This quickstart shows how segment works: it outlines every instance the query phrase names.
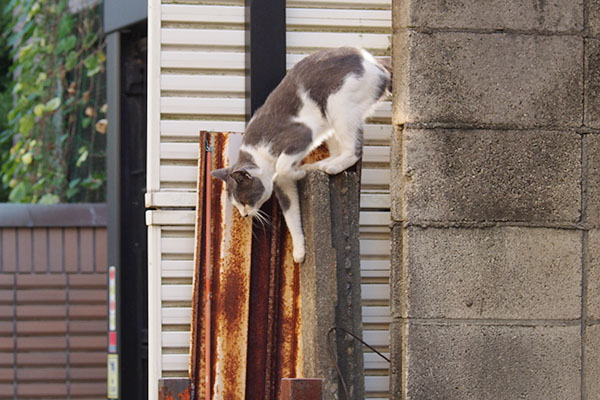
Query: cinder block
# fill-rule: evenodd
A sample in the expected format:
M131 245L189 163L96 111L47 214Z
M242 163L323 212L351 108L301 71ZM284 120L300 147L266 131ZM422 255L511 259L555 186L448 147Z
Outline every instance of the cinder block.
M415 27L420 28L483 29L502 29L523 31L567 32L572 33L581 31L583 27L583 0L550 0L542 2L538 0L517 0L495 1L465 0L450 3L446 0L398 0L393 8L398 12L394 15L395 28Z
M596 319L600 319L600 231L596 229L589 231L588 238L588 249L587 282L587 313L589 318Z
M585 66L586 70L585 93L585 115L584 124L588 127L600 129L600 117L599 113L600 107L600 40L590 39L585 41L586 49L586 59Z
M408 400L439 399L450 400L518 400L580 399L581 338L579 326L534 326L444 325L409 323L404 340L406 344L404 363L406 380L405 385L405 397L396 397Z
M597 227L600 227L600 136L593 134L584 137L584 146L586 147L587 159L587 188L586 192L587 206L587 210L585 222L592 224Z
M398 125L408 123L444 123L452 125L462 124L479 126L485 124L526 127L538 126L580 127L582 120L582 73L583 39L573 36L547 36L448 32L424 33L405 31L395 33L393 47L395 85L394 90L394 123Z
M438 130L414 129L406 128L403 134L403 219L408 222L421 221L515 221L538 222L565 222L574 223L579 220L581 204L581 140L580 136L571 132L545 131Z
M588 9L588 22L589 34L590 36L600 38L600 0L589 0Z
M570 319L575 320L581 316L581 244L582 232L573 230L515 227L498 227L478 229L446 228L420 228L412 227L404 230L404 277L395 276L392 285L394 290L404 282L406 297L403 315L394 302L393 316L413 318L481 319Z
M596 400L600 399L600 379L597 378L600 376L600 325L593 325L586 328L585 349L585 370L584 372L586 400Z

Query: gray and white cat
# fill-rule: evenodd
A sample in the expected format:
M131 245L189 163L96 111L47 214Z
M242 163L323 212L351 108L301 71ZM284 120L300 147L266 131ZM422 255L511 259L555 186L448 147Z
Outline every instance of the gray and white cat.
M343 47L319 51L303 59L292 68L251 119L244 134L237 162L230 167L213 171L212 176L225 181L229 198L243 216L260 216L259 209L274 191L281 207L292 238L294 262L301 263L305 256L305 243L302 228L296 181L302 179L308 170L318 169L330 174L340 173L357 162L362 154L363 130L364 120L376 104L391 87L391 76L390 71L363 49ZM331 157L312 164L300 165L303 159L324 141L328 147Z

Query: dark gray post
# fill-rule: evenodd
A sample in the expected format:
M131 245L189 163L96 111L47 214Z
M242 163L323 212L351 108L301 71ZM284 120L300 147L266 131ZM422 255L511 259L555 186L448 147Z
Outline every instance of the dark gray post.
M327 332L333 327L343 328L361 337L362 333L360 282L360 269L358 229L359 189L360 185L358 173L346 172L333 176L320 172L312 172L300 183L300 198L303 226L306 242L306 261L300 266L301 326L302 348L304 364L304 377L323 378L323 399L346 399L342 384L338 377L335 364L330 355ZM345 336L341 330L332 336L333 351L349 392L349 399L364 399L364 370L362 345Z

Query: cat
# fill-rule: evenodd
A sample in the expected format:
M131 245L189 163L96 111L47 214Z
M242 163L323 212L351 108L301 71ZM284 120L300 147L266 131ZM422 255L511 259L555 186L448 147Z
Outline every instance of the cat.
M340 173L357 162L362 155L363 129L364 121L376 103L384 97L387 91L391 91L391 73L389 67L379 62L368 52L359 48L341 47L316 52L304 58L291 69L250 120L244 133L238 159L235 165L213 171L211 176L225 181L228 197L243 217L261 217L259 211L264 202L275 192L292 238L294 262L302 263L305 257L305 242L302 228L297 188L297 181L303 178L308 170L320 170L330 174ZM324 141L328 145L330 157L312 164L301 165L303 159Z

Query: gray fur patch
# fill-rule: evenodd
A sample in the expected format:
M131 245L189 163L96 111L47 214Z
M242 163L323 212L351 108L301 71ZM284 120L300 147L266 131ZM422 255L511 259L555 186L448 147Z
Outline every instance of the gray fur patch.
M364 72L363 61L364 59L357 49L348 47L344 47L336 49L319 51L301 60L291 71L297 76L298 82L308 93L311 98L316 102L325 117L327 104L329 96L337 92L341 87L346 77L351 74L355 75L358 77L362 76Z
M265 189L260 179L253 177L250 179L243 181L237 181L230 176L227 182L227 187L229 192L236 200L238 202L243 205L250 205L254 207L264 194Z
M234 197L240 204L253 206L260 200L264 193L265 189L260 179L251 175L247 170L256 167L253 156L245 151L239 151L238 160L235 165L231 167L231 171L226 180L226 188L229 195Z
M286 153L287 154L296 154L301 153L311 146L312 138L312 132L309 127L301 123L291 123L286 131L285 135L281 135L277 140L271 143L271 151L276 154Z
M247 152L240 150L239 152L238 159L236 163L236 166L243 166L247 168L257 167L256 166L256 164L252 155Z
M274 191L278 200L279 204L283 211L284 212L288 210L290 206L290 200L289 198L281 188L276 184L274 184Z

